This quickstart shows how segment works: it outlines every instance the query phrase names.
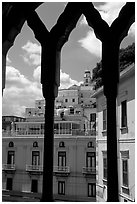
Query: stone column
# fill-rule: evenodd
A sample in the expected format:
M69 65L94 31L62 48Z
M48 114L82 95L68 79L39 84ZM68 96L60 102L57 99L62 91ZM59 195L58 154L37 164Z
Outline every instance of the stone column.
M118 202L119 200L118 179L118 174L117 153L117 131L116 126L117 128L116 109L116 103L117 93L119 78L119 43L112 38L111 38L106 41L102 43L102 63L103 75L104 93L105 97L106 95L107 103L107 170L108 168L107 175L107 194L108 196L107 201L110 202Z
M107 100L107 166L108 173L107 180L107 186L108 202L118 202L119 200L118 180L117 147L117 131L116 127L117 122L116 115L116 104L117 92L119 80L119 47L121 42L128 33L130 27L134 21L135 15L135 4L130 2L125 4L125 5L121 10L118 17L114 20L110 27L108 25L101 17L98 11L94 8L92 4L85 8L83 4L83 12L87 19L89 26L93 27L95 32L96 37L102 42L102 76L104 88L104 94Z
M43 167L43 183L42 196L41 201L52 202L53 202L53 165L54 145L54 100L58 93L58 89L60 76L60 52L56 50L56 43L50 41L48 41L52 43L47 43L46 46L42 47L42 59L41 76L41 80L43 91L43 95L45 99L45 123L44 144L44 148Z

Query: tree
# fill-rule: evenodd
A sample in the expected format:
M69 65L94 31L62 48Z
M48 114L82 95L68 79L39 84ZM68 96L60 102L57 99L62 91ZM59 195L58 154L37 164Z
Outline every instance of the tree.
M134 44L128 46L128 47L120 49L119 56L119 62L120 72L126 68L128 66L133 63L135 63L135 43L132 43ZM103 85L102 80L102 61L100 61L100 62L96 64L96 66L93 70L92 81L94 85L94 89L96 90L97 89Z

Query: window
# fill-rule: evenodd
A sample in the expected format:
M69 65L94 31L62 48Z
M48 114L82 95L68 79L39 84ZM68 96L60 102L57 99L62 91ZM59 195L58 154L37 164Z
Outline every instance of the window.
M96 167L96 161L95 152L87 152L86 155L86 167L91 167L89 168L93 167Z
M65 143L63 141L59 143L59 147L65 147Z
M32 165L37 166L39 165L40 161L40 152L38 151L32 151Z
M84 80L87 82L85 83L88 83L88 79Z
M66 166L66 152L64 151L59 151L58 154L58 166Z
M122 162L122 172L123 182L123 186L129 187L128 186L128 160L127 159L123 159Z
M74 108L70 108L70 114L74 114Z
M12 141L10 142L9 143L9 147L14 147L14 143Z
M65 195L65 181L58 181L58 194L63 195Z
M90 113L90 129L94 131L96 131L96 113L92 113L91 115Z
M127 127L127 101L126 100L122 102L121 103L121 127Z
M94 183L88 183L88 197L96 197L96 184Z
M105 108L103 111L103 130L106 130L107 128L107 110Z
M91 115L90 113L90 120L91 122L95 122L96 120L96 113L92 113Z
M38 147L38 142L36 140L33 144L33 147Z
M87 146L89 148L93 148L94 147L93 142L89 142Z
M66 104L68 101L68 99L65 99Z
M103 177L106 181L107 179L107 157L103 157Z
M75 102L75 99L73 97L72 102Z
M14 164L15 160L15 152L13 151L8 151L8 153L7 164Z

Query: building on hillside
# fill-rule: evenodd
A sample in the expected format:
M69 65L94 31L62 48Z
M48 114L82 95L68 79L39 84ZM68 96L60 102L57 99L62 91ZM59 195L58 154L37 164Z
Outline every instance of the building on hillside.
M118 164L119 186L119 198L121 202L130 202L135 200L135 65L133 64L123 70L120 74L120 81L118 89L117 106L117 131L118 153L117 157L118 159ZM103 93L103 87L100 87L91 97L96 97L97 107L97 126L98 132L96 140L97 145L96 148L96 159L97 181L97 188L96 186L97 197L96 195L97 202L102 202L107 201L107 130L106 122L107 120L107 114L106 99Z
M75 85L67 90L60 90L58 98L55 103L54 138L54 157L53 180L53 185L54 199L66 201L96 201L96 109L95 100L93 99L84 104L85 103L79 104L79 90ZM12 191L29 192L40 194L42 193L43 157L44 122L45 106L45 100L35 100L35 108L26 108L26 120L22 122L13 122L11 131L6 134L3 131L2 140L3 146L2 150L3 152L2 156L3 168L2 175L3 183L3 193L6 190ZM58 105L60 101L60 105Z
M12 116L2 116L2 131L8 132L9 131L12 129L12 123L15 122L21 122L25 121L25 118L24 117Z

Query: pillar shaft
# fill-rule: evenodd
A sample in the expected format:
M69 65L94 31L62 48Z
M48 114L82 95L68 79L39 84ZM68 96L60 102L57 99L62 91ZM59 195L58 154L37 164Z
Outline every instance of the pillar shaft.
M117 138L116 119L116 99L115 95L114 97L110 96L112 97L107 97L107 192L108 197L107 200L109 202L117 202L119 201L118 182L118 170L117 151Z
M102 56L102 65L103 75L104 93L106 97L107 105L107 197L108 195L107 200L109 202L118 202L119 200L118 179L118 175L117 146L117 131L116 126L117 128L116 109L116 101L118 89L119 75L119 46L118 42L115 42L115 41L111 39L106 42L103 43Z
M44 148L43 165L43 182L42 197L41 201L52 202L53 202L53 163L54 139L54 99L53 97L49 97L45 102L46 103L45 114L45 125L44 142Z
M45 126L44 141L44 145L43 166L43 183L42 196L41 201L49 202L53 202L53 171L54 151L54 104L55 98L58 94L58 90L60 75L60 53L56 48L56 43L47 43L46 46L42 44L42 53L41 74L41 79L43 91L43 95L45 99Z

